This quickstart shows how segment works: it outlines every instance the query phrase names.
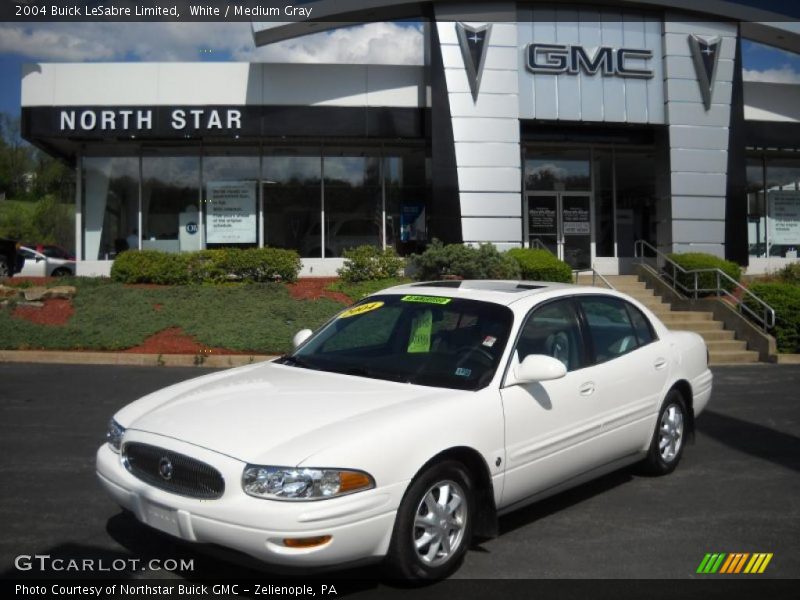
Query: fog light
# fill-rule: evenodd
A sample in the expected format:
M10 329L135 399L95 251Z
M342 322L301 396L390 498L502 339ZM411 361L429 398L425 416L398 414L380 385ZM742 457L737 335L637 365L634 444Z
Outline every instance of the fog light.
M322 536L319 536L303 538L285 538L283 541L284 545L291 548L310 548L323 545L329 542L333 537L329 535Z

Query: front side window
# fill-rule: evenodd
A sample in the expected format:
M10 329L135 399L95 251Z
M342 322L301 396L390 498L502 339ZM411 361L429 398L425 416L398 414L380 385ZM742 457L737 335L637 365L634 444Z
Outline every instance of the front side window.
M373 296L339 314L293 354L282 358L283 363L314 369L372 378L429 386L468 390L476 390L488 385L494 375L507 342L513 319L510 308L496 304L463 299L409 294Z
M578 299L585 316L594 350L596 362L601 363L623 355L637 348L639 344L636 333L625 306L625 302L617 298L592 296Z
M559 300L535 309L526 322L521 331L517 346L517 357L521 361L527 356L533 354L541 354L553 357L561 361L570 372L584 366L583 346L577 319L571 300Z

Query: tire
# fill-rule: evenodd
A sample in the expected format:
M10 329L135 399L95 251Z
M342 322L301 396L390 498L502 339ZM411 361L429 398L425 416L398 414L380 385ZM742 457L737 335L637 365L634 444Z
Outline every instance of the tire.
M688 423L686 403L681 393L674 388L667 395L660 410L648 453L641 465L644 473L658 476L668 474L675 470L682 456L685 444L687 423Z
M72 276L72 272L69 269L65 268L57 268L52 272L51 276L56 277Z
M0 257L0 280L11 276L11 271L4 258Z
M391 576L409 580L426 581L442 579L458 568L471 542L475 507L472 480L462 463L454 461L445 461L432 466L417 477L410 486L399 508L386 562ZM439 514L439 507L444 504L446 510ZM442 503L443 492L449 499Z

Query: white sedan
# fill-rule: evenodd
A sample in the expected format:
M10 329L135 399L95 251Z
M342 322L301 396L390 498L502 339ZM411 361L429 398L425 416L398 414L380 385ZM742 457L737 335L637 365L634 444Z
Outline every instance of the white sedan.
M24 264L18 275L25 277L47 277L52 276L57 277L74 275L76 263L72 260L55 256L49 256L41 252L25 246L19 246L18 251L24 258Z
M97 474L107 493L144 523L185 540L223 545L270 563L308 567L383 559L401 577L423 579L443 578L457 567L475 536L496 536L497 516L634 462L654 474L667 474L677 466L696 417L709 401L712 383L705 342L695 333L669 331L647 308L624 294L595 288L525 282L453 281L410 284L384 290L339 313L315 333L303 330L295 338L296 350L276 360L210 374L157 391L119 410L110 423L107 441L97 452Z

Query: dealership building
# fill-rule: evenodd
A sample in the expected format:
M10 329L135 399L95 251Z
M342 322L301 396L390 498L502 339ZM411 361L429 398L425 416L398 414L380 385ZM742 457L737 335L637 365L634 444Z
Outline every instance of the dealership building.
M305 275L334 274L345 248L365 244L394 247L403 254L420 250L435 237L446 242L492 243L502 249L521 246L546 247L578 269L593 268L604 274L629 271L639 239L664 252L706 251L747 265L751 274L776 269L796 259L800 240L800 85L743 81L742 42L748 40L800 53L800 26L784 17L763 11L756 2L603 2L469 3L384 1L371 3L367 18L354 3L317 0L313 12L343 22L416 18L423 25L421 65L261 63L51 63L26 65L22 78L22 128L25 139L76 168L76 221L78 274L107 274L117 253L136 248L177 252L228 246L293 248L303 257ZM254 23L254 44L265 45L333 27L333 23Z

